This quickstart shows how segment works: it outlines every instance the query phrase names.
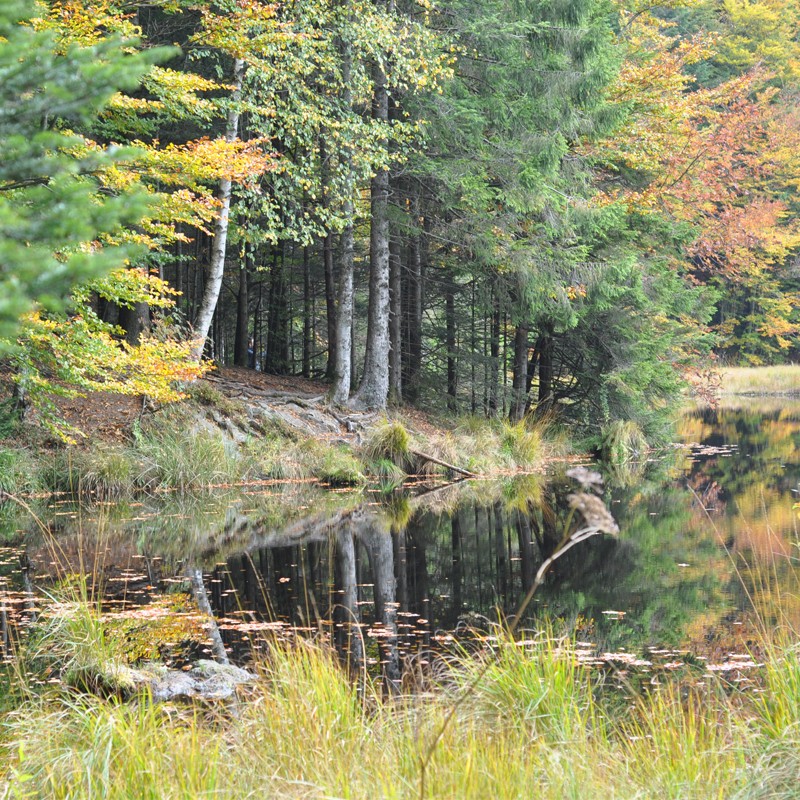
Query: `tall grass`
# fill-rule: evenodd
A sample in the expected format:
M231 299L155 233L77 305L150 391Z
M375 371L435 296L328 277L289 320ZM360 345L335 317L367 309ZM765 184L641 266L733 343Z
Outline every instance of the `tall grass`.
M721 381L720 390L723 395L749 395L758 396L781 395L800 395L800 365L783 365L756 367L729 367L721 369Z
M138 433L134 445L136 455L143 462L143 470L137 482L143 485L165 485L183 490L201 488L244 480L253 467L246 455L235 446L233 442L226 440L221 431L208 426L201 426L182 415L176 415L164 422Z
M330 648L307 641L274 643L260 667L261 678L254 692L241 700L233 716L225 708L157 707L147 703L121 704L57 687L33 694L4 716L0 728L0 796L73 798L284 797L292 798L365 797L420 797L420 765L459 691L483 665L481 659L466 654L440 662L426 691L397 699L383 697L377 686L354 684ZM426 771L425 798L727 798L796 797L800 744L796 650L784 653L766 673L765 692L749 696L725 691L710 678L691 689L667 683L627 702L606 702L612 694L599 675L577 662L570 641L543 635L521 643L503 637L490 643L499 653L438 742Z
M36 458L27 450L23 448L9 448L0 446L0 492L15 493L33 493L41 491L45 487L41 468Z
M601 432L599 449L602 458L612 466L622 466L634 461L643 461L649 444L641 427L633 420L616 420L603 428Z

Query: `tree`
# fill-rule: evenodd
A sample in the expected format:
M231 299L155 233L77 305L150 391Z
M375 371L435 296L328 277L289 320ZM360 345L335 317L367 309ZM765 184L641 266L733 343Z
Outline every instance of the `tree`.
M123 155L112 148L85 150L81 138L71 133L68 126L83 126L106 106L116 90L135 87L157 54L135 54L119 40L109 40L88 46L70 45L59 54L53 33L31 28L28 4L18 0L8 0L0 10L0 146L4 155L0 164L0 349L7 350L22 314L39 305L52 311L62 308L66 294L78 282L102 274L123 263L135 253L126 243L114 241L123 226L141 220L146 208L143 196L137 192L104 193L101 174L118 164Z
M701 62L718 57L716 37L701 33L686 37L672 35L669 24L647 13L638 13L626 27L630 56L611 95L612 102L625 109L628 118L617 133L596 145L595 151L606 167L606 195L623 201L633 213L664 215L695 230L675 262L675 268L690 274L694 280L722 290L715 321L723 346L735 352L745 350L753 359L768 358L790 346L799 329L793 313L795 293L787 290L783 269L800 243L800 227L791 209L797 172L795 152L798 135L791 116L778 100L779 90L770 84L772 75L758 67L711 86L698 85L692 72Z
M165 56L165 50L155 49L145 55L132 53L133 41L92 36L79 15L66 15L62 36L46 19L30 20L10 13L1 17L5 41L0 48L6 114L0 113L0 131L8 158L0 169L0 250L8 301L2 312L3 333L18 328L16 344L10 348L19 398L24 406L34 404L55 434L70 435L54 412L51 395L101 389L132 394L146 393L160 401L182 397L173 387L174 381L194 378L203 371L187 361L191 344L163 319L152 334L133 345L119 326L100 318L95 308L102 302L121 308L170 308L173 293L162 280L130 264L163 240L164 232L143 183L127 178L147 162L147 151L102 145L84 134L109 122L112 107L119 105L119 88L134 90L154 61ZM102 20L91 19L91 25L102 25ZM122 24L119 32L132 32Z

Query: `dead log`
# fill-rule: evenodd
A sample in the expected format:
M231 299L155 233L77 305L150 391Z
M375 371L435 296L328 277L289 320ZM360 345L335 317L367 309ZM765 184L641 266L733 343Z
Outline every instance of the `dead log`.
M424 461L429 461L444 467L452 471L467 477L477 477L477 474L465 469L446 462L434 456L413 449L409 451L411 454Z

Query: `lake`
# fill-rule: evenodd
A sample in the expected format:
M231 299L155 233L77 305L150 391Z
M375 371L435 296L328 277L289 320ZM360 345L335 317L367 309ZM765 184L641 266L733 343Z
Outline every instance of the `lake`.
M52 613L52 598L84 589L120 625L143 658L157 657L177 665L222 648L240 662L267 646L270 636L304 634L330 638L355 667L382 668L392 680L426 661L429 653L491 632L497 620L513 615L542 562L580 522L569 497L594 491L567 475L573 465L557 465L551 476L525 475L498 481L467 481L452 485L414 484L395 492L332 490L309 483L273 483L188 496L170 494L80 504L66 497L35 504L38 521L10 503L0 509L0 604L3 653L10 659L19 627L39 613ZM619 535L596 534L556 560L520 624L534 630L544 619L574 634L586 658L634 664L670 663L689 654L712 669L739 674L757 662L760 627L800 622L797 496L800 483L800 402L756 402L689 411L681 419L674 445L604 473L599 495L619 525ZM154 636L154 619L166 630Z

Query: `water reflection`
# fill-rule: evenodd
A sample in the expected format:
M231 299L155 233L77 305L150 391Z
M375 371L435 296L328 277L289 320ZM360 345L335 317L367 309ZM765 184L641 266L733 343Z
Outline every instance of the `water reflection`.
M578 521L571 515L567 495L583 488L561 473L546 480L531 475L500 483L474 482L388 494L326 491L308 484L275 487L265 492L231 492L192 498L148 498L136 503L81 507L64 500L46 508L47 535L8 507L0 509L8 545L0 559L0 636L4 655L10 654L15 623L29 621L44 589L52 590L66 573L84 571L91 575L89 591L115 611L139 609L166 596L180 595L205 628L207 650L218 658L244 658L277 631L299 629L334 640L353 670L380 668L390 689L398 686L405 667L460 630L483 627L514 612L540 566ZM755 642L759 618L772 626L788 619L800 624L800 603L792 561L799 553L794 503L800 475L800 409L728 408L690 412L682 423L683 444L623 472L608 471L601 493L622 529L619 536L593 537L556 561L523 624L533 624L543 614L563 620L598 652L653 653L662 648L685 647L718 663Z

